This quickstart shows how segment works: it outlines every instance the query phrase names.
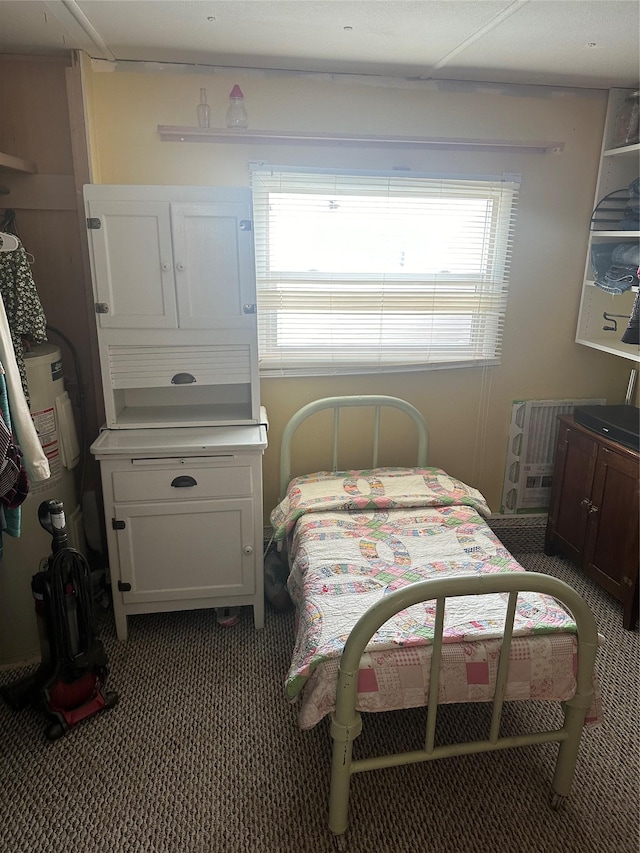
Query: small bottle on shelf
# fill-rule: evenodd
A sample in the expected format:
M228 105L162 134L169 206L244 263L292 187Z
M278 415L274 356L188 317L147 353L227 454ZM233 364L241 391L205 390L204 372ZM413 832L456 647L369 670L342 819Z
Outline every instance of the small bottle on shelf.
M196 108L198 127L202 129L210 128L210 108L207 102L206 88L200 88L200 101Z
M248 118L244 103L244 95L239 85L235 84L230 94L230 101L226 116L226 125L230 128L248 128Z

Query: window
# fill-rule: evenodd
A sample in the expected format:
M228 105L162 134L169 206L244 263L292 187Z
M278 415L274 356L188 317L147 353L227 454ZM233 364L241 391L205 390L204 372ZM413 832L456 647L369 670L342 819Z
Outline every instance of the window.
M260 365L262 375L320 375L462 366L499 363L519 180L518 176L484 177L454 177L417 174L325 172L252 164Z

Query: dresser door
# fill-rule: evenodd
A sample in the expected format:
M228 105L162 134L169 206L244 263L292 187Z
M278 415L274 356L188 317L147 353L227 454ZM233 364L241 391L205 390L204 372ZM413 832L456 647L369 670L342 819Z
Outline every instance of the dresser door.
M617 453L606 447L600 447L599 451L589 514L589 525L584 555L584 569L587 574L615 597L624 602L635 597L638 579L638 556L639 540L638 533L639 497L638 458L629 455Z
M559 432L553 476L553 487L550 517L555 533L555 543L565 555L580 563L587 527L591 493L598 449L597 442L580 431L561 423Z

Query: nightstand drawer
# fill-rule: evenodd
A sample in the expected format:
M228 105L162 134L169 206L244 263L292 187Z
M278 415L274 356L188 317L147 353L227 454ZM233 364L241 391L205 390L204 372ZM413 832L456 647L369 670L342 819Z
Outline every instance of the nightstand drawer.
M192 499L234 497L252 495L252 470L250 465L225 465L213 467L203 467L185 460L185 464L179 464L168 468L152 470L137 469L124 472L114 472L112 476L114 501L188 500Z

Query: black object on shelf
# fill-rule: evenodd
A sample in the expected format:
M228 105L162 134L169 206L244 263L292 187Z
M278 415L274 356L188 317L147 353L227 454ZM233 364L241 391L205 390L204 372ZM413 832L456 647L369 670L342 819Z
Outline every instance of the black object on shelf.
M623 343L636 345L640 344L640 291L636 296L631 316L630 316L628 325L621 339Z
M640 408L629 405L595 405L591 406L579 406L574 409L574 417L576 422L597 433L635 450L640 450Z

